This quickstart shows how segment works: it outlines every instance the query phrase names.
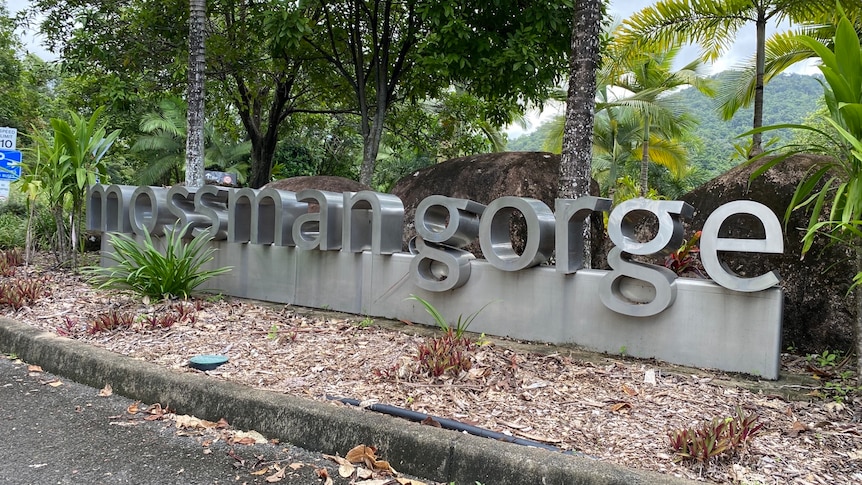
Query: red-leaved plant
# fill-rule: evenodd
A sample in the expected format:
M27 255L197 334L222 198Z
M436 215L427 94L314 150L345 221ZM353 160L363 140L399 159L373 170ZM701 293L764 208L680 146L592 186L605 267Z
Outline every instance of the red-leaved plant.
M699 258L699 251L698 243L701 237L702 231L697 231L690 240L684 242L684 244L676 251L667 256L665 260L665 267L672 270L678 275L682 275L686 273L693 273L701 277L705 277Z
M675 451L678 459L685 460L694 460L704 463L717 456L724 454L734 454L743 450L754 437L762 430L763 424L758 422L759 418L756 414L747 414L737 407L735 416L722 419L716 418L697 429L687 428L672 431L668 434L671 448Z

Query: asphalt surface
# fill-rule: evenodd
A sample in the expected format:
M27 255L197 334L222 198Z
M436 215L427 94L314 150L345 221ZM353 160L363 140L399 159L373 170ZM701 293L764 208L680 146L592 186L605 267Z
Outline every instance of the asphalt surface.
M21 485L64 484L229 484L273 483L321 485L323 481L316 471L324 467L336 485L350 483L338 475L337 465L320 454L282 444L229 445L224 439L214 439L222 431L178 430L172 419L146 421L142 405L137 414L129 414L129 408L136 402L114 394L105 398L99 395L100 390L43 372L30 372L26 363L3 356L0 360L0 457L0 483ZM266 478L278 473L277 465L286 471L278 482L267 482Z
M496 485L680 485L694 482L611 464L580 455L569 455L532 447L517 445L424 425L354 407L321 402L245 387L199 374L177 372L42 331L11 319L0 318L0 354L14 354L26 363L39 365L45 371L30 377L25 366L0 358L5 373L0 389L0 483L32 484L55 483L128 483L143 484L264 483L264 477L250 474L271 462L308 464L278 483L323 483L314 470L322 465L320 455L308 455L284 443L321 453L343 456L359 443L377 447L379 456L399 472L427 478L426 482ZM237 429L258 431L268 438L281 440L279 446L224 447L225 443L213 443L209 454L204 453L204 444L193 437L176 436L176 429L160 424L111 424L112 420L123 421L131 401L125 398L106 408L113 400L98 398L98 389L110 383L114 393L148 404L155 403L210 421L225 419ZM52 388L48 371L59 375L64 384ZM329 473L335 483L353 483L339 478L332 463ZM74 386L69 379L92 387ZM231 457L228 453L240 454L240 460Z

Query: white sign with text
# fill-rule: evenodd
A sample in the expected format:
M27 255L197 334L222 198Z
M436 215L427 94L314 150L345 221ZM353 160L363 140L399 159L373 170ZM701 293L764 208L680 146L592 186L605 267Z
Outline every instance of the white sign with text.
M16 150L17 133L17 129L13 128L5 127L0 127L0 150Z

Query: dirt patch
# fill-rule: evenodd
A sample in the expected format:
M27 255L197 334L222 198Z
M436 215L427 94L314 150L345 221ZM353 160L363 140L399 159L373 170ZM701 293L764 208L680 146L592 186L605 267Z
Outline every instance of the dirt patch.
M440 331L420 325L243 300L215 298L184 303L189 312L169 328L144 329L145 318L170 313L176 303L149 303L130 295L94 290L78 275L30 268L30 277L46 277L50 295L18 311L4 310L5 315L50 332L63 332L90 344L182 372L200 372L187 367L190 356L217 353L229 356L229 362L206 375L244 385L319 400L332 396L383 403L461 421L511 435L531 439L621 465L718 483L862 483L862 426L854 418L862 414L859 404L848 398L843 404L811 395L822 390L817 380L801 375L771 383L704 370L677 367L650 360L624 359L583 352L573 348L471 336L482 343L472 353L472 368L456 376L431 378L417 368L417 347L429 335L440 335ZM733 415L737 406L757 415L766 428L741 455L701 465L677 461L668 445L667 432ZM136 322L131 328L89 334L90 321L111 311L133 313ZM786 355L784 373L805 369L806 359Z

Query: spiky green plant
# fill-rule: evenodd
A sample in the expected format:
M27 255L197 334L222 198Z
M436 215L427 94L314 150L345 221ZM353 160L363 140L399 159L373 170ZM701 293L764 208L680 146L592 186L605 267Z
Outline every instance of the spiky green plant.
M86 269L100 288L128 289L140 295L158 299L166 297L188 298L193 290L211 278L228 272L232 267L225 267L204 271L202 267L213 259L214 248L207 246L212 238L200 236L187 241L180 236L187 231L181 230L167 231L164 239L165 251L160 251L154 244L149 232L145 232L145 239L142 244L126 234L109 234L109 241L114 250L106 255L115 265L107 267L94 267Z
M410 295L409 299L416 301L423 305L426 310L432 317L437 325L445 332L453 331L456 338L461 339L464 333L472 322L484 308L486 308L491 302L488 303L475 312L466 317L459 315L456 322L454 322L454 326L450 324L434 306L429 302L415 295Z

